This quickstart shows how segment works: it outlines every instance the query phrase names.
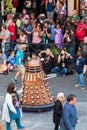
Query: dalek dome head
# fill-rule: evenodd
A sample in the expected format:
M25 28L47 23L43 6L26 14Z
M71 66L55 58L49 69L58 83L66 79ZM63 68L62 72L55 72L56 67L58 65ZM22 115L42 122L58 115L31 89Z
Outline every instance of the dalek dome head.
M28 61L26 64L26 66L33 67L42 65L41 64L41 62L39 57L34 57L36 58L32 58L29 60Z

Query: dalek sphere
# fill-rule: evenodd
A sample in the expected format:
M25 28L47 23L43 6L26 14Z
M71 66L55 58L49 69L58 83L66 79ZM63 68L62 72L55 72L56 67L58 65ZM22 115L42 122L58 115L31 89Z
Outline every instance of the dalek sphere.
M45 78L46 78L46 75L43 70L42 64L39 58L37 57L38 58L33 58L28 61L25 66L24 84L22 99L22 108L25 110L35 111L44 110L49 110L53 108L54 104L54 97L53 99L52 93L50 89L50 86L48 82Z

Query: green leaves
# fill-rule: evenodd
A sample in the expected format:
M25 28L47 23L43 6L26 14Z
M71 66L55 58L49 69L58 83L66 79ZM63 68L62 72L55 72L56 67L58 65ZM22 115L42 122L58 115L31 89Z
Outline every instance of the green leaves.
M60 49L58 49L56 45L52 45L51 48L50 48L53 54L59 54L60 53Z
M12 0L5 0L5 11L6 13L10 12L13 8Z

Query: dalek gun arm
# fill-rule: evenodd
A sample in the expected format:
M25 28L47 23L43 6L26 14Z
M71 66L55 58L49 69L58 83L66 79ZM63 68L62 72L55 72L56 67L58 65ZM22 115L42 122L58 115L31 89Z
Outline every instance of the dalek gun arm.
M57 74L48 74L48 76L47 74L45 78L42 79L45 80L52 78L57 77Z

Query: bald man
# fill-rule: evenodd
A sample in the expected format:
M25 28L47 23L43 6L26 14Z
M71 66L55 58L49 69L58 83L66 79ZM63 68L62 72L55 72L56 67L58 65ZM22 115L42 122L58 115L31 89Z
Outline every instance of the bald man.
M60 122L60 121L62 114L62 105L64 104L65 100L65 98L64 93L61 92L57 94L57 101L55 102L53 116L53 121L55 125L55 126L54 130L58 130Z

